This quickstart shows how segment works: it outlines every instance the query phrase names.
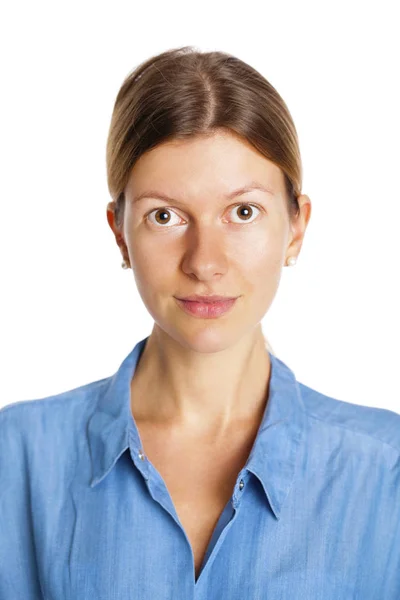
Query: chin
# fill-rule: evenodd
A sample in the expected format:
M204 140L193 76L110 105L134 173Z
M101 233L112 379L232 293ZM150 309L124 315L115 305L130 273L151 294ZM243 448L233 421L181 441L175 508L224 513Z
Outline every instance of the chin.
M192 351L204 354L214 353L223 351L237 344L246 332L238 329L232 324L228 327L219 327L215 324L201 323L196 326L190 327L187 326L183 329L172 327L164 328L167 334L171 337L178 343L185 348Z

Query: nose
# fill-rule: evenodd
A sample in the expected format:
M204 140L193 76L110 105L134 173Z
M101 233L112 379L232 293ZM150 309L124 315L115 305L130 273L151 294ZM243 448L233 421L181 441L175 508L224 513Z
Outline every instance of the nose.
M217 227L207 224L208 225L198 226L188 231L185 237L182 264L182 270L187 274L193 276L201 280L206 280L225 273L228 269L229 261L225 240L221 232Z

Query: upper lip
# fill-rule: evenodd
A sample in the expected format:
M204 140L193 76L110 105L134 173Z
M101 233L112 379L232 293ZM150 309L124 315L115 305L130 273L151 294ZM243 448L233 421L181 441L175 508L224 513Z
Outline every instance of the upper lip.
M226 301L238 298L236 297L225 296L217 295L189 295L191 296L184 297L180 297L177 299L188 301L192 301L208 303L220 301Z

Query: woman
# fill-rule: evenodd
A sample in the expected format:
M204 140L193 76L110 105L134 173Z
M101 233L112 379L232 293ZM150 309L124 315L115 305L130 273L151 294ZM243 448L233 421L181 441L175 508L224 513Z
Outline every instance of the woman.
M225 600L335 599L394 600L400 598L400 564L399 539L400 416L391 411L348 403L326 396L297 381L293 371L267 348L260 323L277 293L283 266L296 264L311 212L311 200L301 192L301 162L297 134L287 106L272 85L254 69L237 58L221 52L199 52L185 46L151 58L126 77L116 99L107 144L108 182L112 200L107 207L107 217L127 269L132 268L140 295L155 324L150 335L136 344L114 375L55 396L8 405L0 411L0 596L1 600L52 598Z

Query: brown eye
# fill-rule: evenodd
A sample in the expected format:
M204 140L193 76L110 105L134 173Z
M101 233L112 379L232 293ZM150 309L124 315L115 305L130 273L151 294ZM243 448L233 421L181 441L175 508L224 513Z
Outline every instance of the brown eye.
M147 215L147 219L153 224L157 226L162 226L169 223L171 219L170 215L175 213L169 209L161 208L162 209L157 209L152 211ZM155 221L154 221L149 217L153 215L154 212L155 217Z
M251 218L252 214L252 207L251 207L247 205L242 205L239 209L240 216L243 216L247 219Z
M162 224L169 222L170 218L169 216L168 218L168 211L167 211L163 209L156 211L155 216L156 221Z
M254 208L255 210L260 212L260 210L257 206L250 204L240 204L242 205L238 205L233 208L234 214L238 215L239 217L239 222L243 222L248 221L253 217L254 213Z

